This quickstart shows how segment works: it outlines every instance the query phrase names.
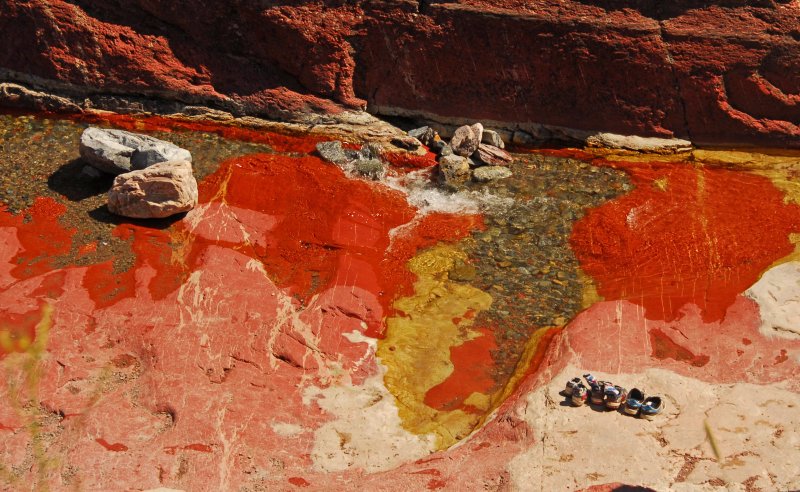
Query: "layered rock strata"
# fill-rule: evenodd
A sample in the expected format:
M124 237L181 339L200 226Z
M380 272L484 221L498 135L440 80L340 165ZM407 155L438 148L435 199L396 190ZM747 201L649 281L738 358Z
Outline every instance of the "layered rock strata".
M327 0L319 3L263 3L139 0L132 2L10 0L0 12L0 38L6 48L0 55L0 80L23 84L0 92L2 104L51 108L62 100L64 109L95 107L166 112L202 105L234 113L297 121L313 115L330 115L368 107L371 113L401 115L457 125L475 119L507 132L509 140L522 142L561 136L584 136L600 131L631 135L684 138L700 144L748 144L800 147L800 9L796 1L733 0L712 4L690 0L675 2L538 2L467 0L448 2L373 1L344 4ZM185 12L204 12L202 16L185 16Z

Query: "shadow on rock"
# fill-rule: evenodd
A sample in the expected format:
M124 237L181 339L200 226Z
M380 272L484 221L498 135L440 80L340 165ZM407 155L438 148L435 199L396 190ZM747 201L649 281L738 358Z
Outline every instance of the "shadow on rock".
M48 177L48 188L64 196L71 201L79 201L108 192L114 180L114 176L96 170L90 166L82 159L78 158L73 160L62 166Z
M116 225L125 224L130 224L146 228L163 230L168 228L185 217L186 212L173 215L169 217L163 218L139 219L121 216L111 213L105 204L88 212L88 215L93 219L99 222Z

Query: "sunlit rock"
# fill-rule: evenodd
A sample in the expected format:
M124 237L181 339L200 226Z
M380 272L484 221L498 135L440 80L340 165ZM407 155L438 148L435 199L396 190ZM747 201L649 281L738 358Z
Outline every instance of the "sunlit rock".
M160 162L179 160L192 161L191 153L187 150L165 141L150 136L137 134L121 130L113 130L89 127L82 133L80 143L80 156L89 163L102 171L113 174L121 174L134 170L143 169Z
M458 128L454 133L450 143L454 153L461 156L468 157L476 151L481 141L483 131L483 127L480 122L470 126L463 126Z
M108 209L115 214L135 218L162 218L190 210L197 204L198 198L197 184L192 172L192 167L190 161L169 161L150 166L146 169L134 171L117 176L108 195Z

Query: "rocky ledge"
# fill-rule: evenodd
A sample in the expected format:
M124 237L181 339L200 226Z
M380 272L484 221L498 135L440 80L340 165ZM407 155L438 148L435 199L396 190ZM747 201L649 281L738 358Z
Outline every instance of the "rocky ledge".
M121 1L9 0L0 13L0 39L6 48L0 54L0 81L20 83L0 89L2 105L40 103L43 109L105 108L173 112L178 107L205 106L234 114L294 121L368 108L372 114L399 115L458 126L474 119L517 136L520 141L603 131L627 135L684 138L696 143L800 147L800 5L789 0L728 0L713 3L685 0L673 2L544 0L533 4L516 0L406 1L279 3L185 0L170 2L155 0ZM186 16L184 12L203 12L202 16Z

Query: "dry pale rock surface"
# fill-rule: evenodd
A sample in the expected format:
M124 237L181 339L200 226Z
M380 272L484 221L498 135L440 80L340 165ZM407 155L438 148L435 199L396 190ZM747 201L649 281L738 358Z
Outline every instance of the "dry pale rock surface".
M173 144L150 136L133 133L122 130L103 129L94 127L88 127L81 136L80 145L80 156L97 168L105 172L113 174L119 174L148 167L159 162L183 160L191 162L192 157L190 152Z
M591 368L569 365L547 384L528 394L520 415L539 435L537 443L512 461L509 467L517 490L576 490L613 481L666 490L792 490L800 486L796 471L800 458L796 430L800 425L800 395L780 385L765 386L745 383L727 384L712 384L661 369L649 369L640 373L592 373ZM588 372L601 380L608 380L627 388L637 387L652 395L658 395L666 400L665 412L649 421L595 406L572 407L561 393L567 380ZM715 457L705 429L707 423L721 453L720 460Z
M687 152L692 149L692 145L690 141L674 138L645 137L630 135L620 135L608 133L598 133L587 138L586 142L589 147L602 147L652 153L666 154L682 152Z
M767 271L756 284L746 291L746 295L758 303L762 323L760 328L763 335L800 339L800 262L792 261L777 266Z
M197 183L193 175L191 162L184 160L164 162L152 165L146 169L134 171L117 176L108 196L108 207L112 213L134 218L161 218L188 211L197 205L198 197Z

